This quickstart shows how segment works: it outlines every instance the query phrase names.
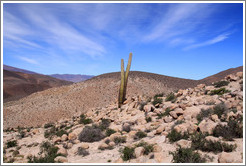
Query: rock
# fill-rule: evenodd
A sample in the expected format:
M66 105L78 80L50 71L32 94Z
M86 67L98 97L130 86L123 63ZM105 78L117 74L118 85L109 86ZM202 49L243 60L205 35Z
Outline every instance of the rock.
M69 142L68 144L67 142L67 147L68 149L72 148L73 144Z
M115 159L115 163L123 163L124 162L122 158L121 157L116 160Z
M173 118L170 116L165 116L164 119L165 123L169 123L172 122Z
M200 113L201 109L199 107L193 106L191 107L186 107L186 110L184 111L184 115L183 115L186 120L186 116L188 116L186 115L191 116L191 118L196 118L199 113Z
M201 132L205 133L209 132L207 133L211 134L213 133L213 130L217 125L218 124L209 119L205 119L199 124L198 128L199 127Z
M108 144L104 143L103 143L99 145L98 149L99 149L103 150L108 148L110 146Z
M138 163L146 163L146 162L148 158L145 156L141 156L137 158L136 161Z
M214 142L219 141L221 140L217 137L212 136L208 136L204 138L208 141L213 141Z
M143 155L145 150L144 147L139 147L135 148L134 152L136 157L137 158Z
M145 105L143 109L144 109L145 112L150 112L154 110L155 109L154 106L147 104L149 105Z
M66 148L60 147L57 153L58 155L59 153L66 156L67 154L67 150L65 149Z
M68 138L68 140L73 140L77 139L77 135L74 133L69 133Z
M218 115L214 114L212 116L211 114L211 119L215 122L220 122L219 117L218 119Z
M40 133L39 129L33 129L32 132L33 134L37 134Z
M161 136L156 138L156 143L161 144L165 142L166 140L166 136L164 135Z
M115 142L110 142L108 145L112 147L115 146Z
M159 126L156 130L156 134L160 134L164 131L165 127L166 126L163 125Z
M66 141L68 138L69 137L65 134L63 134L61 138L62 141Z
M191 141L186 140L182 139L178 141L175 143L183 148L190 148L191 146Z
M61 137L55 137L51 140L55 143L57 143L61 141Z
M218 163L241 163L243 162L240 154L235 152L228 153L226 152L221 152L223 153L219 154L218 159Z
M164 161L165 155L161 152L158 152L154 153L154 160L159 163L163 162Z
M79 146L84 149L88 149L89 148L89 144L87 143L83 143Z
M156 145L153 146L153 152L161 152L162 151L162 147L156 144Z
M68 159L65 157L61 156L57 156L54 160L56 162L60 162L64 163L68 162Z

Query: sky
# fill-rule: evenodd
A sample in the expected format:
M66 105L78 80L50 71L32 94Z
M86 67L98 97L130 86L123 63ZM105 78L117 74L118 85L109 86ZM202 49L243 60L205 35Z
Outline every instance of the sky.
M103 3L86 4L80 3L10 3L4 3L3 8L3 64L29 70L43 74L76 74L99 75L105 73L120 71L120 67L121 59L124 59L126 69L129 53L133 52L131 71L141 71L189 79L200 79L230 68L238 67L243 65L243 3L233 3L131 3L121 3L115 4L111 3L107 4Z

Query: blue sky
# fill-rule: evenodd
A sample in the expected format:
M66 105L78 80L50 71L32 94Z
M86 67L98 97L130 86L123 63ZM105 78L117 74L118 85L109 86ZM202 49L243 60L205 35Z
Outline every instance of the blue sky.
M219 72L226 69L243 65L243 4L203 3L177 4L173 3L151 4L59 4L9 4L5 3L3 6L3 62L4 64L29 70L44 74L80 74L97 75L120 70L120 61L123 57L126 66L129 53L132 52L133 56L131 70L143 71L184 78L195 79L200 79Z

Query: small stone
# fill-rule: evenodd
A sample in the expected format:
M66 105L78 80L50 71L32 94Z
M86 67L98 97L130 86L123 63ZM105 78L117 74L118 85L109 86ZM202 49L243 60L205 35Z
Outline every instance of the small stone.
M89 144L85 143L82 143L80 147L82 147L84 149L88 149L89 148Z
M56 162L60 162L64 163L68 162L68 159L65 157L61 156L57 156L54 160Z
M154 145L153 148L153 152L161 152L162 151L162 147L158 145Z
M61 137L55 137L51 140L55 143L57 143L61 141Z
M143 155L145 150L143 147L139 147L135 148L134 152L136 157L137 158Z
M183 148L190 148L191 146L191 141L186 140L182 139L178 141L175 143Z
M112 147L115 146L115 142L110 142L109 145L110 146Z
M66 141L68 137L66 134L63 134L61 138L62 141Z
M211 114L211 119L215 122L219 122L220 121L218 117L218 115L214 114L212 116Z
M33 129L32 132L33 134L37 134L40 133L39 129Z
M61 149L60 147L57 153L58 155L59 153L66 156L67 154L67 150L65 148L61 147Z
M98 149L104 150L104 149L108 148L109 145L105 143L101 143L103 144L99 145Z
M165 127L166 126L163 125L159 126L156 130L156 134L160 134L164 131Z
M68 138L68 140L73 140L77 139L77 135L74 133L69 133Z

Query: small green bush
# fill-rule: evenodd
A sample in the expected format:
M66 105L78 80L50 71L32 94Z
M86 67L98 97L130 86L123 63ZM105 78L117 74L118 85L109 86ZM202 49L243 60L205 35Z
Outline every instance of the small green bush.
M57 154L58 150L58 147L54 146L54 145L47 141L45 142L43 142L40 146L40 152L44 154L44 157L29 156L28 159L28 163L52 163L56 162L54 160L57 156L61 156L61 154Z
M51 136L55 135L56 131L56 130L55 126L53 126L49 129L45 130L44 135L45 138L51 137Z
M82 124L86 124L84 125L92 123L92 120L88 118L85 118L87 117L83 114L80 115L80 119L79 123Z
M170 130L172 131L167 135L167 138L169 138L169 141L172 143L182 139L188 139L189 137L188 133L186 132L183 133L185 134L182 134L178 132L174 129Z
M144 108L144 106L148 103L146 102L140 102L140 107L139 108L142 112Z
M7 144L7 148L9 148L17 146L17 141L15 140L11 141L8 141Z
M54 126L55 127L53 123L48 123L44 125L44 128L49 128Z
M170 93L166 96L165 102L166 101L170 101L174 102L176 99L176 98L173 92L172 92Z
M170 108L166 108L164 112L156 115L158 116L157 119L161 119L161 118L169 115L169 114L172 110Z
M224 88L220 88L220 89L211 90L209 94L210 95L223 95L225 93L231 92L230 91Z
M125 143L126 141L126 137L114 137L114 141L116 145L120 144L121 143Z
M135 148L125 147L124 148L121 152L122 154L122 156L121 156L124 161L125 161L135 158L134 151Z
M162 97L164 96L164 93L159 93L161 94L157 94L153 97L155 98Z
M140 139L146 137L148 135L146 133L142 131L139 131L135 134L134 139Z
M116 131L112 129L108 128L107 130L106 128L106 136L109 136L115 133L116 133Z
M150 117L146 117L145 119L147 123L151 122L152 120L152 118Z
M200 156L201 155L197 152L194 152L192 148L184 148L178 147L180 148L177 148L175 152L170 152L170 153L173 157L172 161L175 163L202 163L206 162L206 159Z
M85 127L79 135L79 138L78 139L82 142L94 142L102 140L104 137L105 139L105 135L103 134L101 129L97 126L85 126Z
M219 103L221 104L217 104L217 105L213 107L213 113L219 116L218 117L220 120L221 118L221 116L225 113L227 112L227 108L224 103Z
M215 82L213 85L217 88L224 86L226 86L230 83L227 81L217 81L219 82Z
M89 155L89 152L85 149L81 147L78 147L77 154L78 155L82 156L86 156Z
M68 135L67 131L66 131L62 129L63 130L59 130L54 134L60 137L64 134L67 134Z
M146 142L141 141L141 142L135 145L135 147L143 147L144 149L144 154L147 155L152 152L153 152L154 148L154 145L153 144L149 144Z
M163 100L163 99L156 97L155 97L153 102L151 103L154 105L158 104L162 104Z
M213 110L211 109L205 109L207 110L202 109L201 112L197 115L197 119L199 123L200 122L205 118L210 116L213 112Z
M235 138L242 138L243 136L243 127L242 120L239 116L238 119L229 119L229 123L228 121L227 125L222 125L220 124L215 127L213 131L213 136L217 137L222 136L225 140L232 141L234 137Z
M109 119L103 119L105 118L101 119L101 123L99 124L99 128L102 130L106 130L109 126L111 122L111 120Z

